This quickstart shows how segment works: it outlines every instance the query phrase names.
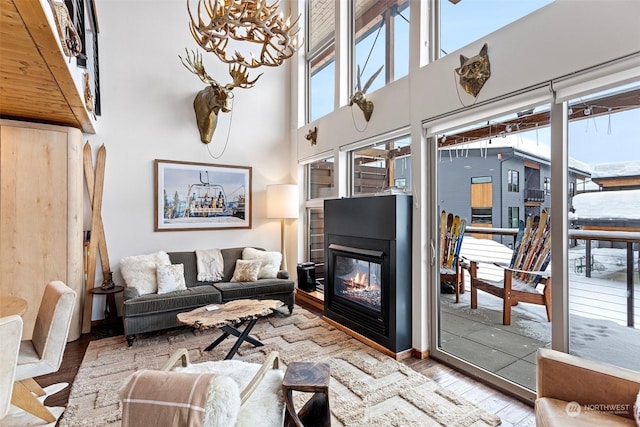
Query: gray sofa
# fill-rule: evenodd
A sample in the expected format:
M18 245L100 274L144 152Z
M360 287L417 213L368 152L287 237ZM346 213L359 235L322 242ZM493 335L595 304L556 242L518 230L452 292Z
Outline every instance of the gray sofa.
M221 249L224 262L224 276L221 282L197 282L196 252L167 252L172 264L183 264L185 280L187 289L161 294L153 294L139 295L135 288L125 287L122 314L124 326L124 331L129 347L133 344L136 334L162 330L179 326L176 317L177 313L186 312L210 304L226 302L239 299L274 299L282 301L288 308L291 314L295 300L295 286L286 271L279 271L277 279L259 279L254 282L230 282L235 269L236 260L242 259L243 248Z

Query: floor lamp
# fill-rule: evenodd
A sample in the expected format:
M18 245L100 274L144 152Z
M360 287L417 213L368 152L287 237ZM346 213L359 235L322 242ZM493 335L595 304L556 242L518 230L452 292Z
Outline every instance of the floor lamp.
M285 219L294 218L298 218L299 214L299 202L298 189L297 185L291 184L275 184L267 186L267 218L276 218L281 220L281 248L282 256L281 269L286 271L287 265L286 254L285 231Z

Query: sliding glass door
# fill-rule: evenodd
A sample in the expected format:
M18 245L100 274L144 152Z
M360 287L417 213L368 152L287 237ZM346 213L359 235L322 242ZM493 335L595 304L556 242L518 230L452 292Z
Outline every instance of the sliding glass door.
M439 318L438 349L443 352L524 389L535 390L535 356L538 348L549 346L551 341L551 324L544 301L545 286L539 275L524 275L513 279L507 286L513 286L513 298L505 300L505 267L510 265L521 240L529 246L523 253L521 264L530 270L547 269L550 238L547 219L552 212L548 190L551 167L549 122L549 104L497 117L437 135L437 209L439 237L436 242L440 273L437 287ZM455 244L457 222L466 224L457 258ZM517 239L520 224L527 225L531 238L527 240ZM473 295L471 282L483 285ZM455 270L456 262L463 267Z
M569 230L568 268L569 353L640 371L640 288L638 254L640 242L640 150L637 137L640 132L640 81L632 84L588 94L568 100L569 127L568 133L569 173L577 168L586 171L568 184L569 213L568 218Z

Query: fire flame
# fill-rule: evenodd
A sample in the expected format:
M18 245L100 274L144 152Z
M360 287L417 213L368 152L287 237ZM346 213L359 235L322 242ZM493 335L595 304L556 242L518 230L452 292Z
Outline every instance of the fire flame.
M356 284L363 285L367 284L367 275L363 273L361 275L360 272L358 272L355 277L352 281Z

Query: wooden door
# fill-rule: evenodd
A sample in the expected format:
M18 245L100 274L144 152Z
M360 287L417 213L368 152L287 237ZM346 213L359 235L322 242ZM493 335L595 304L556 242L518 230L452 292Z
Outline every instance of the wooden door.
M492 228L492 222L492 182L484 182L480 183L471 183L471 219L471 225L475 227ZM489 234L474 234L474 237L491 239L493 237Z
M82 294L82 177L80 150L81 133L74 129L53 126L29 124L5 125L12 122L4 121L0 126L0 293L20 296L28 301L28 311L23 315L24 325L23 339L30 339L45 286L50 280L61 280L78 293L69 339L76 339L80 334L80 313Z

